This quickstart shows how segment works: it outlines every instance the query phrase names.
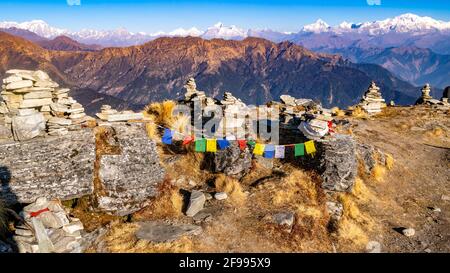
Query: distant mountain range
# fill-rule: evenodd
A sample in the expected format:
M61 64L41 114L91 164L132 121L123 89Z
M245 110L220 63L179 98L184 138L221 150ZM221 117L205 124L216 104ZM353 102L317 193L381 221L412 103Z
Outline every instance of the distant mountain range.
M177 99L183 96L182 86L189 77L194 77L199 88L211 96L220 98L225 91L230 91L250 104L261 104L274 99L278 100L280 95L289 94L296 97L311 98L322 102L326 107L335 106L345 107L357 103L371 81L375 80L382 90L383 95L388 101L392 99L400 104L411 104L418 96L421 90L399 79L381 66L370 64L355 64L335 55L319 54L289 42L275 43L259 38L247 38L241 41L235 41L219 39L208 40L192 37L160 38L142 45L122 48L107 48L97 51L65 51L47 50L36 44L19 37L0 32L0 77L4 76L5 71L12 68L27 69L42 69L50 73L55 80L82 91L76 92L83 100L89 93L91 98L87 103L102 101L109 101L120 104L126 103L131 106L142 105L164 99Z
M242 40L248 37L259 37L275 42L289 41L307 48L313 51L334 54L339 54L353 62L379 64L393 73L398 77L417 85L422 85L428 82L433 86L440 88L450 85L449 69L450 39L450 22L439 21L429 17L423 17L412 14L404 14L396 17L374 22L350 23L344 22L336 26L331 26L319 19L315 23L304 26L297 32L281 32L268 29L261 30L245 29L234 26L228 26L218 23L202 31L194 27L189 29L180 28L167 33L159 32L151 34L143 33L133 33L123 29L109 31L85 30L75 32L51 26L41 20L20 23L12 22L0 22L0 30L16 35L37 43L47 49L64 50L95 51L103 47L121 47L143 44L161 37L185 37L189 36L209 39ZM399 52L405 52L400 57Z

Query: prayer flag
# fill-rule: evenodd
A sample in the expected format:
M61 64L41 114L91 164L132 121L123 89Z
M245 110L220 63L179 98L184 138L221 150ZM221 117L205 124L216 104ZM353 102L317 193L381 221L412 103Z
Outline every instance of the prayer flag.
M241 150L245 150L245 149L247 146L247 141L245 140L238 140L238 143Z
M270 144L266 145L265 144L264 157L267 158L274 158L275 154L275 146Z
M252 147L254 147L256 143L254 140L250 140L247 142L248 144L249 145Z
M206 150L206 139L202 138L202 139L195 140L195 151L198 152L205 152Z
M305 142L305 146L307 154L314 154L316 151L315 144L314 146L314 141L312 140Z
M184 139L182 144L185 145L187 145L193 142L194 142L194 136L186 136Z
M217 142L219 146L219 147L221 150L225 149L230 146L230 142L229 141L225 139L220 139L222 140L217 140Z
M295 144L295 150L294 148L295 157L302 156L304 155L304 149L305 145L302 143L300 144Z
M165 144L172 144L173 132L173 131L169 129L165 129L164 134L162 138L162 142Z
M236 136L232 135L228 135L230 136L226 136L226 139L230 141L235 140L236 140Z
M259 156L263 155L265 147L265 145L263 144L256 143L254 148L253 153L256 155L261 155Z
M275 147L275 158L284 158L285 156L285 147L282 145L278 145L276 146Z
M216 139L207 139L206 151L209 152L213 152L214 154L217 150L217 144Z

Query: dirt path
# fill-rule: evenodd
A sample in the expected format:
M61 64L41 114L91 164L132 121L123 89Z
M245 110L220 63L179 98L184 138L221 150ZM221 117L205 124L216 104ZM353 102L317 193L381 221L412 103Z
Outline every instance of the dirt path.
M365 212L382 225L379 234L371 234L374 240L380 240L384 252L450 252L450 200L444 200L446 196L450 196L450 171L449 167L450 149L440 147L450 147L449 135L450 120L446 113L436 113L421 108L417 109L408 108L403 110L398 110L397 115L366 121L354 121L353 133L360 142L368 143L394 156L395 162L394 168L386 174L383 182L367 185L382 202L365 207ZM412 237L407 237L401 234L401 229L413 227L417 233Z

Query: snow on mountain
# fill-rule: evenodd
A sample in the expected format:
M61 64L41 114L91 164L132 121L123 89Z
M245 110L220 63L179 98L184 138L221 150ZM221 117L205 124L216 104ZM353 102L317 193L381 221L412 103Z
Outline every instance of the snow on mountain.
M180 28L176 29L175 30L168 33L169 36L178 36L182 37L187 36L191 36L196 37L201 36L204 32L197 29L198 28L193 27L189 29ZM165 34L164 32L160 32L157 36L161 36Z
M294 36L305 34L340 34L353 33L359 35L369 35L374 36L392 33L416 34L450 32L450 22L436 20L430 17L423 17L409 13L379 21L356 23L343 22L339 25L333 26L328 25L325 21L319 19L314 23L305 26L297 33L290 33L275 31L269 29L257 30L240 28L234 25L226 26L220 22L209 28L203 31L193 27L189 29L179 28L169 32L158 32L149 34L142 32L134 33L130 32L123 28L114 30L102 30L84 29L80 31L74 32L64 29L53 27L41 20L35 20L21 23L13 22L0 22L0 28L16 28L30 31L35 33L40 36L51 39L61 35L66 35L82 43L95 44L99 44L105 46L124 46L141 44L160 37L187 36L201 37L207 39L219 38L240 40L250 36L265 38L277 42L284 40L295 40Z
M32 20L32 21L20 23L14 22L0 22L0 28L11 28L15 27L15 28L27 30L33 32L38 35L42 37L48 38L52 38L69 33L69 31L68 30L56 28L51 26L44 21L40 20Z
M247 37L247 31L239 28L233 25L229 26L225 26L220 22L213 26L208 28L205 32L201 37L207 39L221 38L226 39L236 39L238 40L243 39Z
M393 18L389 18L381 21L368 22L358 25L355 29L359 32L367 32L373 35L384 34L390 32L397 32L401 33L414 32L445 31L450 30L450 22L446 22L434 19L430 17L422 17L411 13L407 13Z
M325 22L321 19L318 19L315 23L307 25L304 26L302 30L302 31L307 32L311 32L315 33L326 32L330 30L330 26Z

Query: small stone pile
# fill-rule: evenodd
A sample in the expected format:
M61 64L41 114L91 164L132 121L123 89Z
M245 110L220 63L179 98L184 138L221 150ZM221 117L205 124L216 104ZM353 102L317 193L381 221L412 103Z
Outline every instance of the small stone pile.
M13 238L17 245L20 253L78 253L82 252L82 233L84 229L83 225L79 219L70 217L64 209L59 201L49 201L44 197L40 197L33 203L25 207L21 213L27 225L17 226Z
M204 91L201 91L197 90L197 86L194 78L189 78L185 85L183 86L186 90L185 95L185 97L183 101L185 104L191 104L197 101L201 102L201 106L211 106L216 104L216 102L213 98L207 97Z
M368 89L365 93L361 101L358 105L368 113L371 114L375 114L381 112L382 108L386 107L386 105L385 101L382 97L380 92L380 88L376 85L374 81L372 81Z
M237 138L245 138L245 130L249 124L246 124L246 118L248 114L249 110L246 104L232 95L230 92L225 92L223 98L220 102L223 108L223 114L224 118L220 122L218 131L223 130L224 136L229 137L233 136Z
M143 120L144 116L142 112L136 113L130 110L122 111L118 111L114 109L109 105L102 105L101 110L101 112L96 114L97 117L104 121L111 122L117 122L133 120Z
M288 129L297 129L300 122L304 115L308 112L313 112L321 107L312 100L310 99L297 99L289 95L281 95L280 98L281 103L280 106L280 118L281 126Z
M435 99L430 95L431 89L430 85L427 83L421 90L421 97L416 101L416 105L422 104L435 105L440 104L444 104L445 102L444 100L440 101L436 99Z
M81 124L89 119L84 112L82 105L68 95L69 89L62 88L55 82L43 71L15 70L10 70L5 73L11 75L3 80L1 96L3 100L0 104L0 122L3 118L3 126L12 131L15 140L21 141L34 138L34 137L46 134L46 128L49 135L62 135L67 134L69 130L74 130L81 129Z

